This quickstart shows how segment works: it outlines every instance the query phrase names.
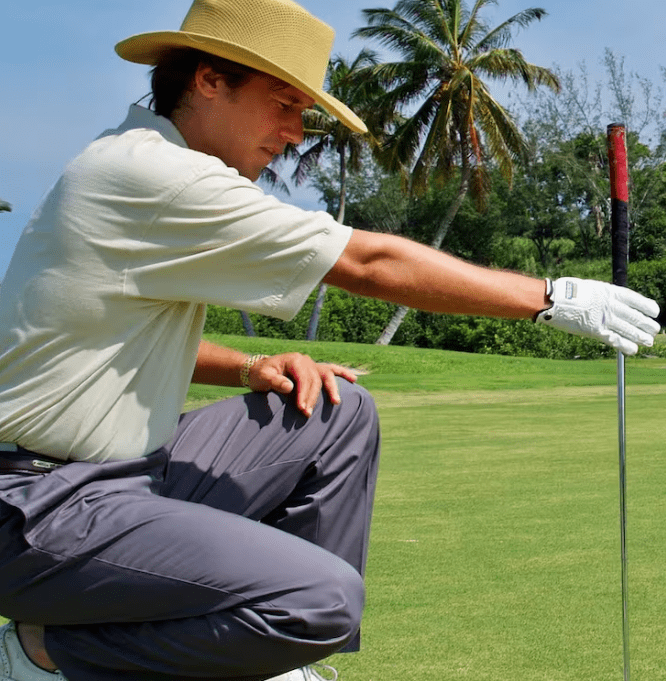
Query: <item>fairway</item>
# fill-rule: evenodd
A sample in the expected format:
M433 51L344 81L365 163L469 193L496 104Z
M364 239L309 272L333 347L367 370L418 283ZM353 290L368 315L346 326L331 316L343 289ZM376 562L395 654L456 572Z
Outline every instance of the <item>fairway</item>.
M340 670L340 681L451 681L606 681L623 678L616 361L559 361L479 355L408 348L298 342L214 336L214 341L265 354L293 350L371 370L358 381L372 391L381 416L383 445L367 576L368 598L359 655L336 655L329 661ZM666 591L662 567L666 562L666 424L666 361L657 358L627 360L627 417L629 602L632 679L650 681L666 680ZM190 391L190 408L239 391L196 386Z

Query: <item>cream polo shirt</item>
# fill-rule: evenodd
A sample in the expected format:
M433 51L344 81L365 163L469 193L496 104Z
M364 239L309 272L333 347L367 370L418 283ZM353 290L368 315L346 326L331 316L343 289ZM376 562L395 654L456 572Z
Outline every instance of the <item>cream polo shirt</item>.
M136 105L120 128L106 132L71 162L32 218L21 237L0 290L0 442L9 441L50 456L98 462L139 457L157 449L172 436L191 380L208 302L290 320L343 252L352 232L324 212L308 212L280 202L216 158L189 149L172 122Z

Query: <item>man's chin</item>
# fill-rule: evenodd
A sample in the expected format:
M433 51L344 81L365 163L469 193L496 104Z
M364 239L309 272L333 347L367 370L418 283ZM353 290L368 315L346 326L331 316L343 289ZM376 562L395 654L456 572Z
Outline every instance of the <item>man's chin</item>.
M258 170L255 166L255 168L236 168L240 175L253 182L256 182L260 177L262 173L266 166L261 166Z
M261 176L264 169L264 167L263 167L257 172L252 172L245 175L245 177L253 182L257 182Z

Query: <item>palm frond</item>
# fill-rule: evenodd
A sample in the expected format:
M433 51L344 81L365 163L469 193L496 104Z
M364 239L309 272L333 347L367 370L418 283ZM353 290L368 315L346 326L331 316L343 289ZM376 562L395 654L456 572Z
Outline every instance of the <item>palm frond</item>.
M437 105L435 116L422 146L421 152L414 165L413 191L418 194L424 192L434 167L436 176L442 177L449 174L455 162L455 158L460 156L461 148L460 142L465 133L461 129L461 120L467 117L460 112L461 102L458 91L453 83L441 85L436 94L431 98Z
M461 47L469 51L476 42L476 38L481 35L485 35L488 30L486 24L482 22L479 15L482 9L491 4L497 5L499 0L477 0L468 15L463 31L460 36L459 40Z
M496 47L506 47L512 39L515 28L525 28L535 21L540 20L549 14L542 8L531 8L522 11L514 15L488 33L478 41L476 49L480 51Z
M419 41L426 38L417 28L394 11L386 9L369 9L362 11L368 22L368 26L362 27L352 33L352 37L359 37L369 39L375 39L386 48L405 54L410 54Z
M368 20L368 26L357 29L351 36L374 39L391 50L401 54L409 61L421 61L425 64L439 61L439 55L443 45L448 45L448 26L436 17L436 13L432 10L437 4L436 0L405 0L404 3L398 3L395 10L380 9L364 10L364 14ZM399 8L404 4L406 14L415 20L411 21L399 13ZM442 40L442 30L446 34Z
M497 48L474 56L468 63L469 68L477 73L481 73L498 80L512 80L516 82L522 81L531 92L542 86L547 87L555 92L559 92L561 87L559 79L555 73L549 69L537 66L526 61L521 51L514 48Z
M409 170L413 164L415 156L420 148L423 130L423 126L420 120L413 117L405 119L398 124L393 132L389 134L381 147L375 154L380 166L390 173L401 172L405 169Z
M292 175L292 179L297 186L300 186L307 178L319 161L322 154L326 148L330 147L330 140L323 136L318 142L300 154L298 161Z
M480 88L478 92L480 103L477 110L476 120L483 133L485 142L488 147L489 155L496 159L500 170L507 180L511 182L513 163L518 160L525 161L528 155L528 145L512 116L495 100L485 88Z
M289 187L288 186L274 168L268 166L262 169L259 180L272 189L276 189L288 195L290 195Z
M455 16L455 8L450 7L450 2L443 2L440 0L430 0L430 2L422 3L416 0L417 10L423 32L429 36L440 48L445 47L454 53L457 42L457 33L452 25L454 18L452 15L452 9ZM458 4L460 0L454 0L454 4Z
M460 46L459 43L459 39L461 32L461 27L463 20L463 14L461 2L460 0L448 0L447 4L449 7L449 21L448 32L451 37L450 40L451 45L455 48L456 56L458 55Z

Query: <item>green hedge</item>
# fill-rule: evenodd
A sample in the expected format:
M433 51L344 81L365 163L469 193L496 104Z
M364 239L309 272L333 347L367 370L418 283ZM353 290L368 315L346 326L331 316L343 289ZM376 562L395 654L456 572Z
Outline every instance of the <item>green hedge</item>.
M391 343L397 345L454 350L467 352L561 359L581 358L588 359L613 356L613 350L595 341L565 334L532 322L431 314L418 311L410 311ZM396 306L380 301L357 297L335 288L329 288L321 316L317 340L374 344L392 315ZM631 287L656 300L666 309L666 260L634 263L629 267L628 282ZM315 297L314 293L293 321L287 322L259 315L250 314L257 335L263 337L304 340ZM245 333L239 311L209 305L205 332L240 335ZM610 263L596 262L569 264L565 272L569 275L610 281L611 275ZM658 345L644 353L666 355L666 346Z

